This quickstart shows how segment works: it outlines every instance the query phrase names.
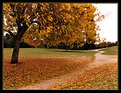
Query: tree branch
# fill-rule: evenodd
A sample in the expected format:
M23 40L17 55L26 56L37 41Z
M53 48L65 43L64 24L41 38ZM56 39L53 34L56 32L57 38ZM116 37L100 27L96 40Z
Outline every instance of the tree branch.
M17 16L16 15L16 13L14 9L15 5L14 4L10 4L10 6L14 14L9 14L13 17Z
M20 29L19 30L21 31L17 31L20 33L17 33L17 38L21 38L28 28L28 27L24 21L23 23L23 27L22 25Z
M15 35L10 31L7 32L15 39Z

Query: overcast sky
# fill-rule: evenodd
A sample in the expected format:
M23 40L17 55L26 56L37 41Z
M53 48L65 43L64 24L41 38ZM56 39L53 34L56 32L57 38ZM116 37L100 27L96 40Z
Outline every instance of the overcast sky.
M98 23L101 29L102 30L98 32L100 32L100 37L102 38L106 38L106 41L110 41L113 42L118 41L118 4L116 3L93 3L93 5L97 7L100 12L105 15L105 19L102 21Z

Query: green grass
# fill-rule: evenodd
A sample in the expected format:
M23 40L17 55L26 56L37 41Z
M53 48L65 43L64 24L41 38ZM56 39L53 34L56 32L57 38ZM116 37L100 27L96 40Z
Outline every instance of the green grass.
M48 57L57 56L55 57L60 56L67 56L74 55L78 56L76 55L81 56L95 56L93 55L97 52L93 51L83 50L69 50L67 53L66 50L62 49L53 49L39 48L20 48L20 50L19 55L24 56L35 56ZM114 47L108 47L104 49L100 50L102 51L106 51L105 52L101 54L113 55L117 55L118 54L118 50L117 46L112 46ZM12 54L13 49L11 48L4 48L3 50L3 54L9 56L13 55Z
M112 46L114 47L108 47L104 49L100 50L102 51L106 51L105 52L101 54L113 55L117 55L118 53L118 47L116 46Z
M73 55L78 56L95 56L93 55L97 52L93 51L79 50L70 50L66 52L66 50L62 49L53 49L39 48L20 48L20 50L19 55L22 56L35 56L48 57L52 57L65 56L69 56ZM3 50L3 54L9 56L13 55L12 54L13 49L11 48L4 48Z

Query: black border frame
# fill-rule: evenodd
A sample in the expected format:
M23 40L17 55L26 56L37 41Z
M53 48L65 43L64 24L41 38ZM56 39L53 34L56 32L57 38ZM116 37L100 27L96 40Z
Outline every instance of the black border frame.
M119 5L118 0L111 1L111 0L110 1L110 2L108 1L110 0L95 0L97 1L93 0L90 1L90 0L89 1L83 0L78 1L80 0L69 0L61 1L57 0L59 1L47 0L45 1L43 0L44 1L40 0L42 1L37 0L31 1L33 0L29 0L29 2L57 2L68 3L118 3L118 68L119 66L119 57L120 59L119 55L120 57L119 52L119 31L120 33L119 28ZM1 25L1 32L0 30L1 38L0 36L1 42L1 47L0 45L1 49L0 47L1 51L0 49L1 60L0 64L2 69L1 70L1 76L0 85L4 84L3 83L2 80L2 76L3 66L2 68L3 64L3 41L4 43L3 39L2 24L3 20L2 20ZM24 0L19 0L21 1L15 0L10 0L6 1L8 0L4 1L6 0L2 1L0 9L1 9L1 19L3 18L2 11L2 5L3 3L12 2L28 2L27 0L26 1ZM110 92L115 93L113 92L118 92L118 90L114 90L108 91L110 90L103 91L105 90L101 91L103 90L94 90L94 92L101 93L106 92ZM75 90L77 91L71 91L74 92L93 92L93 90L89 91ZM27 92L26 90L14 90L16 91L12 90L11 92L24 92L24 91ZM67 89L67 91L63 90L61 91L57 90L54 92L68 92L70 91L71 93L70 89L69 91ZM2 86L0 86L2 92L6 92L4 91L8 92L6 91L10 92L9 90L4 90L3 91ZM34 91L37 92L44 92L43 90L39 91L35 91L34 89L33 93ZM46 92L53 92L55 91L53 90L51 91L44 91Z

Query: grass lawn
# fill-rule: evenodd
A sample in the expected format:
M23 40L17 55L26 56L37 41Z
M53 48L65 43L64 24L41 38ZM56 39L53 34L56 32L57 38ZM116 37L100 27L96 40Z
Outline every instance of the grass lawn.
M22 56L33 56L37 57L35 56L44 57L53 57L68 56L73 56L71 55L80 56L95 56L93 55L97 52L93 51L89 51L91 52L84 50L69 50L67 53L66 50L62 49L53 49L39 48L20 48L20 52L19 55ZM11 56L12 54L13 49L11 48L4 48L3 50L4 56Z
M106 51L105 52L101 54L113 55L117 55L118 53L118 47L116 46L111 46L113 47L108 47L104 49L100 50L102 51Z
M71 51L65 52L65 50L61 49L50 49L32 48L21 48L20 50L19 59L19 63L18 65L14 64L11 65L10 62L11 58L12 50L11 48L4 48L3 51L3 58L4 56L3 63L3 89L14 89L25 86L38 83L42 81L42 80L46 80L51 79L51 78L60 76L68 73L72 73L74 71L78 68L82 69L84 67L89 63L94 61L94 54L97 52L87 51L82 51L84 50L78 51Z

